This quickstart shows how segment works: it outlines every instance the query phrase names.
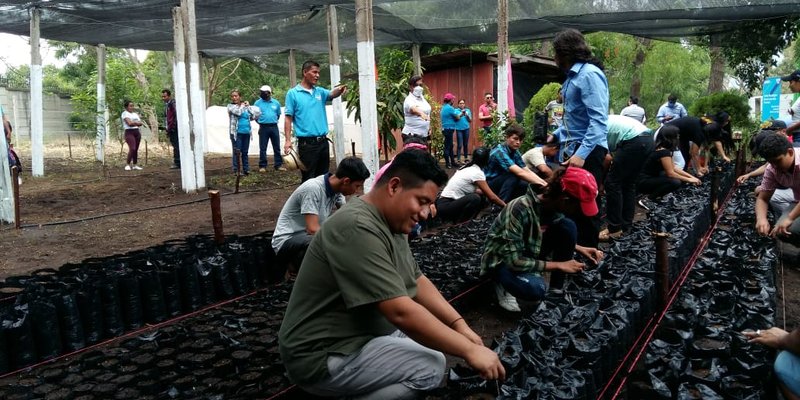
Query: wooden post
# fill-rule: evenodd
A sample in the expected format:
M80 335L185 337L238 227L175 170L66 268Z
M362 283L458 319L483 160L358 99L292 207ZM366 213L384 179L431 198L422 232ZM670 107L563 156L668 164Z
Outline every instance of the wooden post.
M711 181L710 200L711 211L714 215L717 211L719 204L718 197L719 199L719 188L720 182L721 168L716 166L711 173Z
M72 159L73 155L72 156L71 140L71 136L70 132L67 132L68 143L69 159Z
M329 5L327 22L328 24L329 48L330 70L332 88L339 85L341 80L340 73L340 62L337 14L335 5ZM343 109L341 96L332 101L332 110L334 122L334 153L337 165L345 158L345 146Z
M412 60L414 64L414 74L421 76L422 74L421 60L420 51L420 43L413 43L411 48L412 52Z
M31 8L30 29L31 57L30 74L30 106L31 148L31 159L32 175L36 177L44 175L43 136L43 93L42 89L43 77L42 61L40 51L40 22L41 10L37 7Z
M95 150L96 160L104 164L104 149L106 137L106 113L107 109L106 98L106 48L104 44L99 44L97 48L97 104L96 127Z
M297 85L296 65L295 56L295 52L294 48L289 50L288 59L289 75L289 79L290 89Z
M19 173L19 167L15 165L11 169L12 174L11 175L12 181L11 186L13 191L14 203L14 213L15 229L21 229L20 216L20 206Z
M355 157L356 155L356 143L353 141L351 141L351 148L352 156Z
M376 132L378 132L375 63L375 59L372 10L373 6L372 0L356 0L356 25L358 68L361 118L362 160L370 172L370 176L364 183L364 192L370 192L379 164L379 156L377 152Z
M737 149L736 158L736 165L735 174L737 178L745 173L746 169L746 165L744 151L741 147Z
M670 280L669 263L669 248L668 239L670 235L668 233L659 232L654 233L654 237L656 252L656 269L655 274L658 293L659 301L662 306L666 305L671 284Z
M148 164L148 144L147 140L144 140L145 150L145 166L149 165Z
M239 189L240 181L242 174L241 172L243 167L242 162L242 155L240 150L235 148L234 153L238 161L238 164L236 172L236 176L235 189L234 193L239 193Z
M221 198L219 190L209 190L208 193L210 200L212 216L212 221L214 233L214 237L215 243L219 244L223 244L225 240L224 238L222 217L221 214Z

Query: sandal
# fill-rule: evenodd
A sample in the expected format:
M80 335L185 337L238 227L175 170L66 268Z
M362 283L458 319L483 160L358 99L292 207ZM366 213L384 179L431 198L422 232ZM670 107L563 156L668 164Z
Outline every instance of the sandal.
M603 242L607 242L611 240L620 238L624 232L620 231L619 231L612 233L607 229L603 229L599 234L599 241Z

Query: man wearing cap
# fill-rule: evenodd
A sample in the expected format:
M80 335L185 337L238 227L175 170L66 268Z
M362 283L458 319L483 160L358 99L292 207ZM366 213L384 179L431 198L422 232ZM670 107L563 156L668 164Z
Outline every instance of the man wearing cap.
M267 152L268 143L272 140L272 146L274 157L274 166L275 170L284 170L280 148L280 138L278 124L277 124L281 114L281 104L275 99L271 98L272 92L271 86L263 85L260 89L260 97L253 105L261 110L261 115L257 121L259 125L259 172L265 172L268 165Z
M342 85L337 86L330 91L316 85L319 79L320 67L317 62L309 60L302 65L303 78L299 84L289 90L286 95L284 130L285 137L284 154L289 154L292 144L292 137L293 129L297 139L300 158L307 170L301 171L302 182L315 177L329 172L330 156L329 144L327 139L328 125L325 107L327 101L333 100L346 92L346 86Z
M370 175L368 169L360 159L353 157L347 157L340 162L334 174L326 173L302 183L290 196L283 206L277 221L271 243L277 257L279 265L287 267L290 272L297 273L310 242L323 223L330 215L335 208L339 208L345 204L345 197L354 194L363 187L363 183Z
M797 146L800 145L800 98L799 98L793 102L789 109L789 113L791 117L791 124L786 129L786 134L792 138L792 142ZM797 70L788 75L781 77L781 80L787 82L792 93L796 93L800 92L800 70Z
M556 172L543 194L537 196L533 186L529 186L526 194L511 201L501 211L488 232L481 263L481 274L490 276L496 282L495 289L499 304L503 309L514 312L521 311L516 298L532 301L542 300L547 290L543 274L546 270L551 272L550 287L560 287L563 283L564 274L582 272L586 265L573 259L575 250L596 263L602 259L603 253L596 249L577 245L577 228L574 222L563 214L580 214L591 218L598 213L596 198L598 191L594 177L586 170L576 167L570 167Z

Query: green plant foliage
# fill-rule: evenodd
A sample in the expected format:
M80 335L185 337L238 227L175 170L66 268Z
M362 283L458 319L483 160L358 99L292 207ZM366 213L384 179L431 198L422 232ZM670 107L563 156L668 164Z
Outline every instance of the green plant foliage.
M522 125L527 133L522 145L521 149L527 150L534 147L533 138L534 119L536 112L543 111L549 102L556 99L557 95L561 88L561 84L553 82L545 85L533 96L523 113L523 120Z
M720 111L726 111L731 117L731 124L733 129L747 132L755 130L756 123L750 119L749 114L750 109L745 96L729 91L711 94L711 95L699 98L692 104L688 111L690 115L701 116L708 114L713 115Z
M481 129L479 130L479 134L484 146L491 149L495 147L499 144L505 142L505 129L509 121L515 122L510 119L508 110L501 113L493 112L493 117L492 124L488 133Z
M437 159L437 160L444 157L443 148L444 150L444 139L441 124L441 111L442 105L434 100L429 90L426 87L425 96L432 109L430 119L430 131L429 150Z

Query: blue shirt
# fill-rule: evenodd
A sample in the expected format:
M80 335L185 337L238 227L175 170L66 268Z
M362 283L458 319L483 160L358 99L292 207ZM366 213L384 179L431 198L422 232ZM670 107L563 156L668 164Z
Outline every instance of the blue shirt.
M504 142L496 146L490 153L490 157L487 166L484 171L487 180L503 174L507 172L511 166L516 165L521 168L525 168L525 164L519 151L510 149Z
M450 104L443 104L441 111L441 117L442 129L456 129L457 117L460 116L460 111L456 111L456 109Z
M562 148L559 154L559 161L563 161L573 154L585 160L597 145L607 149L607 127L609 96L607 80L602 70L593 64L576 62L567 73L567 79L562 87L564 102L564 113L561 126L554 132L562 144ZM580 145L577 151L572 150L578 145ZM565 155L563 146L567 146Z
M688 114L684 106L680 103L676 102L674 105L670 106L669 102L662 105L659 109L657 115L657 121L662 124L665 122L664 119L666 116L670 116L674 117L670 120L674 120L679 118L686 117Z
M260 124L266 124L277 123L281 114L281 106L279 102L272 97L268 102L260 98L253 104L261 110L261 116L259 117L257 122Z
M328 124L325 109L325 104L330 98L330 91L315 85L311 93L299 84L289 90L286 96L285 115L292 117L294 133L296 137L309 137L326 136L328 133Z
M456 123L455 129L458 130L469 130L470 128L470 121L472 117L471 111L467 108L465 108L466 114L461 117ZM469 119L466 117L469 116Z
M237 133L242 134L250 134L251 132L250 117L251 115L249 111L245 110L238 118Z

